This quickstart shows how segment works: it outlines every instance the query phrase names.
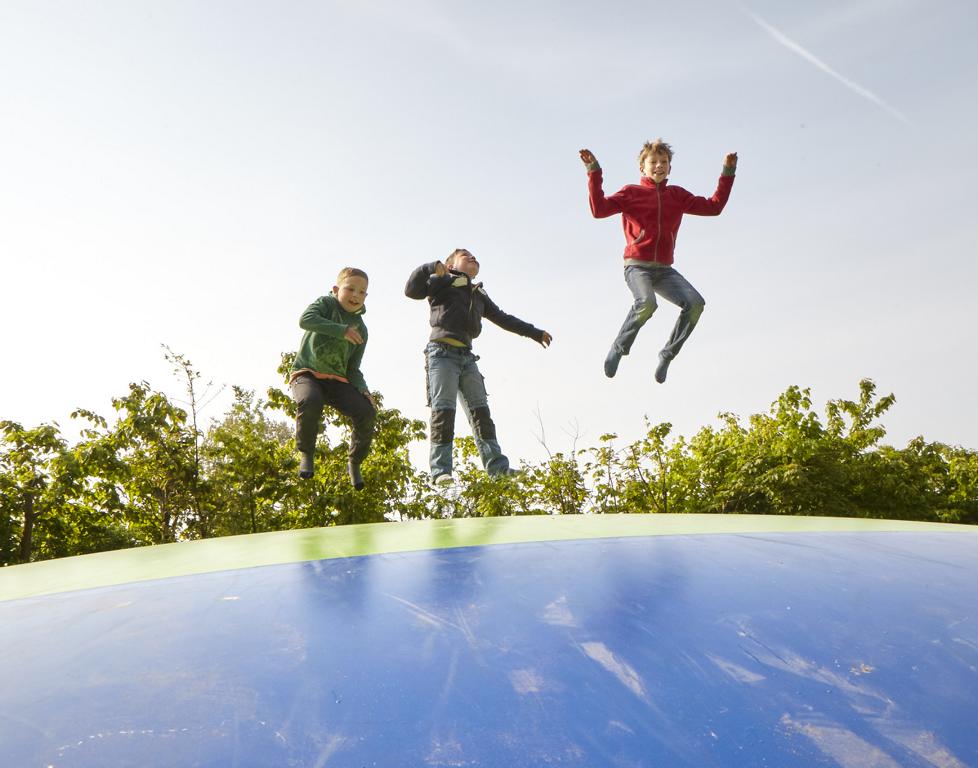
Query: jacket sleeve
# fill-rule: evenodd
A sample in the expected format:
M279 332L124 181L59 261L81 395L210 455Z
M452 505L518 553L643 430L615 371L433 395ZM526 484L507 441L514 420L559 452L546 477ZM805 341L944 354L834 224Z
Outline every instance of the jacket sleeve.
M717 188L712 197L706 198L690 194L684 205L684 213L706 216L715 216L721 213L727 203L735 177L731 175L722 175L719 180Z
M363 375L360 369L361 362L364 354L367 341L364 328L364 333L364 343L355 346L347 365L347 375L346 377L352 386L362 393L365 393L369 391Z
M305 331L310 331L334 338L342 338L347 330L348 325L331 320L329 316L327 297L322 297L309 305L300 318L299 325Z
M484 317L505 330L541 342L543 331L526 322L504 312L483 291L484 307Z
M604 218L625 212L626 196L624 189L607 198L603 191L603 176L601 168L588 172L588 189L590 208L594 218Z
M448 274L439 277L434 274L436 262L431 262L421 266L412 272L405 286L405 295L410 298L420 300L435 294L452 283L453 277Z

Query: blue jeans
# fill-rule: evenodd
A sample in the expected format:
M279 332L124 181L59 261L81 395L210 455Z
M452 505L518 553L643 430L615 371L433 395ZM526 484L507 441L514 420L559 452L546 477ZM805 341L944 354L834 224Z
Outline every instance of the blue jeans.
M677 355L697 323L705 306L704 298L680 273L670 266L660 265L656 266L626 265L624 272L625 280L635 299L612 346L621 354L627 356L640 329L657 309L656 294L681 308L681 312L666 344L660 353L661 358L672 359Z
M433 478L452 472L453 462L452 453L456 404L460 399L468 418L482 463L488 474L497 476L509 471L509 460L502 452L496 438L495 426L490 416L484 379L477 365L478 357L468 349L431 341L425 348L428 403L431 409L430 454L430 469Z

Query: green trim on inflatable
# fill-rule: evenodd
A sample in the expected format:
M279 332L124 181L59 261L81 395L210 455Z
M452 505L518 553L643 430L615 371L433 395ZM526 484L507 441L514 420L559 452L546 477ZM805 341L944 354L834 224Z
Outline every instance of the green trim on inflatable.
M650 514L646 515L585 515L470 518L369 524L286 531L208 539L100 553L0 568L0 601L9 600L165 578L270 565L378 554L473 546L584 539L668 535L734 534L830 532L978 532L975 526L890 520L788 516L697 514Z

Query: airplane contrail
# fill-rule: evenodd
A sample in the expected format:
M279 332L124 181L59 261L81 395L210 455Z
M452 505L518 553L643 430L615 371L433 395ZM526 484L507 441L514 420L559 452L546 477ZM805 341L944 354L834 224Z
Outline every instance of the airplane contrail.
M761 18L748 10L743 9L755 22L772 36L777 42L837 80L854 92L875 104L907 125L913 125L908 117L898 110L888 104L873 92L854 82L833 69L813 54Z

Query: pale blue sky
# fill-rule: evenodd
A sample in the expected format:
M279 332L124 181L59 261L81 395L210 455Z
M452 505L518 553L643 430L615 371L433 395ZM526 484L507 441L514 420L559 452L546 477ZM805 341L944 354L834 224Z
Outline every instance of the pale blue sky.
M298 345L298 317L348 263L369 271L367 381L405 414L425 419L422 349L427 335L426 306L402 296L410 270L464 245L481 259L486 289L502 308L553 333L549 351L488 325L477 345L503 447L513 459L541 460L538 413L552 451L595 444L605 431L637 439L644 415L689 436L725 410L744 416L764 409L791 383L812 388L816 402L856 395L858 379L869 376L898 400L885 421L889 443L901 446L915 435L978 449L974 388L978 334L971 310L978 281L974 203L978 6L971 0L903 0L607 2L188 2L0 0L0 256L2 263L0 416L30 425L55 419L72 435L69 412L80 405L110 416L109 400L137 379L179 394L159 347L164 342L189 357L207 378L259 391L274 383L279 354ZM722 217L685 219L675 265L708 300L702 322L662 386L651 380L656 352L667 337L677 310L663 303L613 381L603 376L602 359L631 301L621 276L622 233L617 219L591 219L578 149L588 146L603 164L608 193L639 179L636 157L643 141L660 135L676 147L671 182L711 195L726 151L740 152L738 180Z

